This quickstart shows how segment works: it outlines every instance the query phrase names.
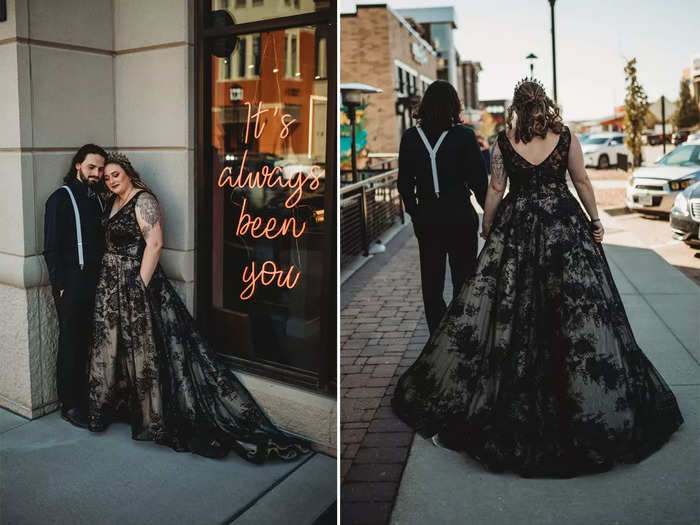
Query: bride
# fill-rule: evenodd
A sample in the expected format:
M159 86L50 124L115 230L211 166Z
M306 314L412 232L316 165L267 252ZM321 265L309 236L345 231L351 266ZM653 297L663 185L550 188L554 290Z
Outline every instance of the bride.
M492 174L485 205L482 236L487 239L478 259L476 274L466 281L416 361L400 378L391 403L396 413L420 434L455 450L463 450L492 471L513 471L528 477L567 477L610 469L617 462L638 462L662 446L683 422L674 394L637 344L601 244L604 234L578 140L563 123L559 112L538 81L523 80L516 86L505 132L500 132L492 154ZM588 217L567 187L565 175L568 170ZM503 198L508 178L511 187Z
M206 343L196 329L193 320L158 263L163 237L160 206L125 155L109 154L105 166L104 183L112 193L104 214L106 251L104 255L97 285L92 343L89 358L89 431L102 431L114 420L130 421L133 439L154 441L171 447L178 451L190 451L207 457L223 457L232 449L250 461L259 463L271 456L293 459L309 451L308 443L277 428L265 414L231 370L217 363Z

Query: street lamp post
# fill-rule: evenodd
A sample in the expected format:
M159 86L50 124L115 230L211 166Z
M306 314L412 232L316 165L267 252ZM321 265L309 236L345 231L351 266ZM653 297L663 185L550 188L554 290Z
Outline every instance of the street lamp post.
M534 80L534 62L538 57L533 53L531 53L526 57L525 58L530 61L530 78Z
M555 27L554 8L556 0L548 0L550 5L551 19L551 27L552 49L553 78L553 88L554 102L557 103L557 86L556 63L555 36Z
M662 126L662 142L663 154L666 155L666 125L665 102L665 97L663 94L661 97L661 104Z

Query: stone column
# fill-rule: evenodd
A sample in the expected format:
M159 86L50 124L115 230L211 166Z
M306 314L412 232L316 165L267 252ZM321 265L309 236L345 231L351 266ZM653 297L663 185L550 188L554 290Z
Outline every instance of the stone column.
M2 308L0 320L0 405L26 417L38 417L56 408L55 369L57 330L55 309L48 284L48 275L42 255L44 204L49 195L59 186L76 149L88 141L110 146L114 143L112 48L112 2L108 0L53 2L49 0L8 0L8 20L0 24L0 173L4 180L0 198L0 301Z

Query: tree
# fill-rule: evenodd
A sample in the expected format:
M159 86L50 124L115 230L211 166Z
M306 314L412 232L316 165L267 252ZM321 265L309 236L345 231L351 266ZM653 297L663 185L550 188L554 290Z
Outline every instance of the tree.
M681 80L679 99L676 103L676 109L671 119L676 128L688 128L697 124L700 119L700 113L697 105L693 99L687 82Z
M637 78L636 58L632 58L625 66L626 94L624 102L625 115L623 127L626 134L625 143L627 147L632 153L634 165L638 166L641 165L642 136L649 107L648 98L643 88Z

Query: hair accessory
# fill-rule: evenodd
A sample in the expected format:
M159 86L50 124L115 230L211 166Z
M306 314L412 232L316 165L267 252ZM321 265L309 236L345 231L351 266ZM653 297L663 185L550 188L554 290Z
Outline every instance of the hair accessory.
M525 77L519 81L516 85L514 91L514 99L516 94L522 86L528 83L534 84L537 88L535 91L535 95L538 95L540 90L541 90L542 95L546 95L545 87L539 80L532 77ZM530 97L530 100L534 100L534 97Z
M114 163L121 165L124 167L125 165L133 171L133 167L130 161L127 156L121 153L117 152L109 152L105 164Z

